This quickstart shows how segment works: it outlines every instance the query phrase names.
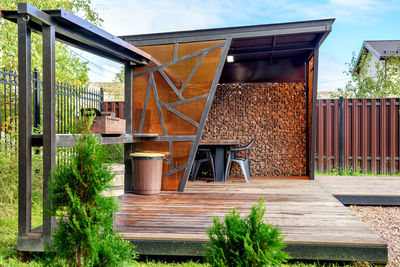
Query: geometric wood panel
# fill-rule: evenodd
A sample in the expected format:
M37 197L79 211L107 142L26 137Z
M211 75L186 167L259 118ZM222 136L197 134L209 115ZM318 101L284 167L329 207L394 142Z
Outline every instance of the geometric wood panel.
M168 140L158 147L154 142L144 142L132 145L134 150L147 151L156 151L168 155L163 166L163 175L162 190L178 190L186 169L190 167L188 163L189 156L193 150L198 149L194 141L200 127L200 122L203 115L209 111L204 109L210 92L212 83L215 78L216 71L221 59L221 53L224 41L206 42L182 43L178 44L147 46L139 48L152 55L152 61L145 66L134 67L133 80L133 109L132 124L134 133L155 133ZM190 141L179 141L177 137L187 137Z

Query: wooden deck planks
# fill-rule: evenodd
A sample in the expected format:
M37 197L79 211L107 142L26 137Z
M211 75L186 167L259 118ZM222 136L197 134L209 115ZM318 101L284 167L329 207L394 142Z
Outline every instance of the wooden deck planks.
M400 197L400 176L317 176L315 179L321 187L331 194L336 195L354 195L377 196L393 196Z
M400 206L400 176L319 176L315 179L320 187L340 201L343 205L364 205L387 206Z
M199 182L189 183L185 193L164 192L158 195L149 196L137 195L124 195L121 200L121 210L116 215L116 228L122 232L125 238L131 240L164 240L206 242L208 239L205 233L207 227L211 226L213 215L222 218L232 207L237 207L243 214L247 214L260 197L265 197L267 204L267 211L266 218L270 223L279 225L285 237L285 243L290 244L349 246L376 247L386 247L385 243L362 223L331 195L322 190L316 182L302 179L254 179L248 184L238 180L228 183L213 183Z

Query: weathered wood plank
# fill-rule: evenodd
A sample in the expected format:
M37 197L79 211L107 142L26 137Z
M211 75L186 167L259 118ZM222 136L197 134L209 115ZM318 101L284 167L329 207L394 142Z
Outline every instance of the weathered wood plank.
M207 242L206 228L212 225L213 216L221 218L231 209L235 207L244 215L249 213L252 205L256 204L260 197L265 197L267 204L267 211L266 218L268 222L279 225L285 237L286 244L330 245L341 246L381 247L385 249L386 245L379 237L365 226L331 195L322 189L317 182L303 179L268 179L257 177L248 184L237 179L233 179L227 183L212 183L200 182L189 183L185 193L167 192L152 196L134 195L124 195L121 200L121 209L116 215L116 228L129 240L166 241L170 240L186 242Z

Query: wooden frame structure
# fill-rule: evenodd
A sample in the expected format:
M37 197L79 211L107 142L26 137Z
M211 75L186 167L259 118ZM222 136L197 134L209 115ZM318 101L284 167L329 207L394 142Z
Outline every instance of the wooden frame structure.
M19 163L18 216L18 251L42 251L45 243L51 239L51 233L54 226L54 219L43 213L43 229L42 233L31 231L31 155L33 146L43 146L43 206L51 205L47 199L47 184L55 164L55 155L56 147L74 146L73 135L55 135L55 41L58 40L95 54L125 64L125 104L126 134L118 137L98 137L103 144L124 143L125 177L125 192L131 191L131 172L130 155L133 149L148 150L162 150L168 155L163 176L163 189L184 191L206 119L219 81L239 72L242 66L238 63L236 70L225 66L227 55L232 54L246 62L248 54L256 54L278 65L283 62L293 75L307 81L308 117L308 165L307 174L311 180L314 176L312 155L314 154L316 93L317 89L319 47L331 30L333 19L303 22L168 33L131 36L126 36L120 39L85 21L63 9L58 10L42 11L26 3L19 3L16 11L2 11L1 16L18 24L19 100ZM32 135L31 100L31 30L41 33L43 37L43 88L44 116L43 135ZM254 41L271 43L267 46L248 47L248 43ZM263 65L268 70L274 69L272 65ZM278 75L278 80L284 80L288 78ZM257 76L244 78L257 80ZM152 117L150 111L157 115Z
M152 55L153 59L148 65L135 68L133 91L133 110L137 116L132 118L134 132L160 135L151 142L133 144L133 149L164 152L169 155L164 167L163 182L163 190L175 190L184 191L188 180L191 168L204 126L216 89L218 82L252 81L257 82L286 82L301 81L306 84L307 116L306 151L307 165L305 175L314 180L314 163L312 159L315 149L316 105L318 74L319 47L330 32L334 19L276 24L187 31L125 36L120 37ZM203 80L191 82L204 64L204 58L212 51L222 46L222 51L213 57L219 58L218 64L209 65L209 69L215 69L212 79L203 75ZM186 122L194 126L184 128L179 132L174 131L164 122L167 115L177 126ZM233 56L239 60L233 64L225 63L228 55ZM194 92L186 97L182 95L190 84ZM154 100L149 100L151 88L153 88ZM152 117L148 115L149 110L158 115ZM209 83L205 86L200 83L208 79ZM164 100L160 100L159 94L164 94ZM150 127L157 123L159 127ZM197 105L197 110L192 109Z
M22 251L43 251L44 244L51 239L51 233L54 226L54 218L43 212L43 233L33 233L31 227L31 193L32 189L31 180L31 160L32 146L43 146L43 209L49 205L47 197L47 184L56 163L56 147L71 146L75 143L71 135L56 135L55 126L55 41L58 40L100 56L107 58L125 65L125 105L129 108L132 84L132 65L142 65L151 60L151 56L135 47L76 16L63 9L58 10L42 11L26 3L19 3L16 11L2 11L1 16L18 24L18 60L19 82L19 143L18 152L19 160L18 215L18 241L17 250ZM42 34L43 46L43 103L44 107L43 122L43 135L32 135L31 98L31 34L32 30ZM120 143L133 142L136 137L131 135L131 121L127 120L127 134L118 138L99 138L102 143ZM129 157L130 146L125 154L127 173L131 173ZM131 109L125 108L126 118L131 118Z

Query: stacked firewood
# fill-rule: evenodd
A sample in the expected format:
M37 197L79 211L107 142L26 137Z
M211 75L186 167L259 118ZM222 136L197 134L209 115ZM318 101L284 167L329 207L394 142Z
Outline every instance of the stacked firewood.
M300 176L306 174L307 150L306 142L307 134L307 108L305 84L301 82L297 83L239 83L219 84L216 93L201 139L238 139L241 145L245 145L254 137L256 138L251 155L251 171L253 176ZM243 175L236 163L230 175Z

